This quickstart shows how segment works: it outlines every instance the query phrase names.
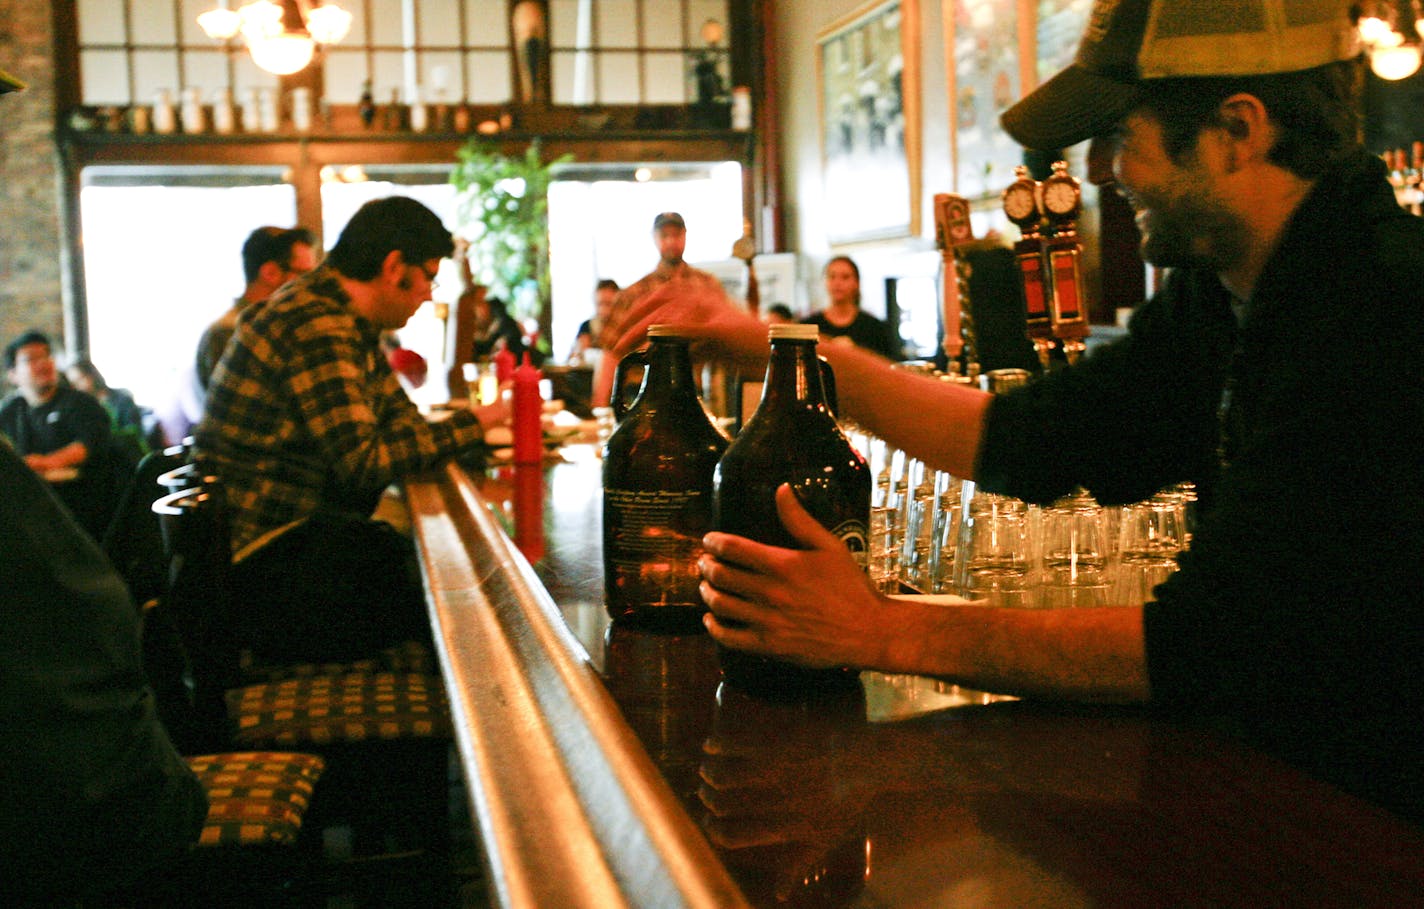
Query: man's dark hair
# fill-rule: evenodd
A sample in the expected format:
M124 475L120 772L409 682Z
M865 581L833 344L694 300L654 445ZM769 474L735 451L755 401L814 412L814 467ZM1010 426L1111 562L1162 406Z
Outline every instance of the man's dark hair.
M43 344L52 354L54 349L50 338L44 333L38 330L28 330L17 337L7 344L4 350L4 359L6 371L13 369L16 364L19 350L23 347L33 344Z
M1268 160L1304 179L1315 179L1358 147L1360 139L1358 99L1364 76L1360 59L1351 59L1297 72L1264 75L1158 79L1144 81L1143 105L1160 124L1165 151L1178 163L1195 147L1199 134L1206 128L1223 125L1219 105L1234 93L1248 93L1260 99L1280 131Z
M598 281L595 288L596 292L606 289L610 289L616 292L620 290L620 287L616 281L604 278Z
M450 233L435 213L419 202L408 197L392 196L366 202L355 212L325 260L345 277L359 281L371 280L379 274L383 262L391 251L399 251L405 264L419 266L430 260L449 257L455 248Z
M242 256L245 280L250 284L257 280L261 266L273 261L285 270L290 270L293 246L299 243L311 246L315 245L314 236L310 230L300 227L287 229L265 225L253 231L246 239L242 248Z
M776 315L788 321L794 321L795 319L793 312L788 305L781 303L775 303L767 307L766 311L767 315Z

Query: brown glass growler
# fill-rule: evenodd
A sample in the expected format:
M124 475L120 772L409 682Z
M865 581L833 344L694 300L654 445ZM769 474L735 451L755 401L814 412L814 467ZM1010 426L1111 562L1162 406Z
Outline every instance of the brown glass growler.
M620 421L605 446L603 468L603 552L607 610L613 619L635 626L667 631L699 630L705 606L698 590L701 579L697 564L702 552L702 537L711 527L712 474L729 440L716 428L699 398L692 371L688 340L659 324L648 328L649 347L626 356L620 364L612 403ZM624 410L620 393L627 367L643 364L644 377L634 404Z
M837 424L826 397L822 376L830 368L816 356L817 329L810 325L776 325L771 327L771 355L759 407L717 465L713 498L714 529L780 547L801 548L781 524L774 500L776 488L788 482L802 505L821 524L843 540L860 562L865 565L872 479L864 458L851 446ZM813 670L724 648L718 650L725 678L735 686L764 695L798 697L858 686L858 674L843 668Z

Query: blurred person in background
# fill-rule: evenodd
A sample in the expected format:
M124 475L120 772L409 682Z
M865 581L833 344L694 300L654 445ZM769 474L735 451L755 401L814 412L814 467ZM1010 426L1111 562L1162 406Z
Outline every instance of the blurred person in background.
M131 393L125 389L110 387L96 366L86 358L80 358L67 367L65 374L71 386L96 398L110 415L112 444L115 451L126 462L134 466L149 449L143 410L139 407Z
M766 307L762 313L762 321L769 325L794 323L797 321L790 307L785 304L777 303Z
M903 349L891 328L887 323L864 312L861 307L860 269L849 256L839 255L830 259L823 270L823 278L828 302L824 309L800 320L804 324L816 324L822 342L851 343L892 360L903 358Z
M38 331L29 331L12 340L3 351L8 380L18 389L0 405L0 432L7 436L27 465L50 483L76 520L97 540L101 539L114 509L117 493L111 453L111 418L98 399L62 384L49 337Z
M490 358L501 349L507 349L513 354L516 362L520 361L526 349L523 330L517 321L508 313L504 300L500 297L485 295L476 301L476 332L471 351L471 361L478 361ZM537 353L531 349L531 357L537 361Z
M208 326L199 342L196 357L198 381L203 390L207 390L213 372L235 330L238 317L243 310L255 303L265 300L287 282L312 270L316 265L315 239L311 231L303 227L285 228L265 226L252 231L243 244L241 253L246 284L242 293L224 313Z
M605 320L598 346L603 350L594 378L592 400L594 406L608 406L619 358L608 354L622 335L627 313L639 305L648 294L673 281L693 287L721 289L720 281L711 273L691 267L684 259L687 231L684 218L677 212L668 211L658 214L653 221L652 236L659 255L659 262L652 272L617 293L611 311Z
M619 284L611 279L602 279L597 282L594 293L595 313L593 317L585 320L579 325L574 343L568 358L569 365L580 365L596 359L597 355L588 353L593 350L601 351L601 339L604 327L613 309L615 299L620 289Z

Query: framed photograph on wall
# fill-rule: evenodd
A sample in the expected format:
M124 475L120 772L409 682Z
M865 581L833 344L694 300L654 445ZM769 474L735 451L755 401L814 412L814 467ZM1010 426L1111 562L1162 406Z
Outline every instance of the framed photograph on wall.
M836 21L817 37L817 60L827 239L834 245L918 235L920 227L920 41L919 0L878 0Z

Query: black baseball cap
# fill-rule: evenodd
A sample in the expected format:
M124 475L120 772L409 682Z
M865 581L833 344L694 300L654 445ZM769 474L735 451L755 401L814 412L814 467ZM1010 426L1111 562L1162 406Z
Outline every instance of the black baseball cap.
M27 87L25 83L2 69L0 69L0 94L22 90Z
M1300 71L1358 56L1360 43L1345 3L1335 0L1156 0L1095 0L1074 62L1003 113L1000 125L1023 146L1036 149L1061 149L1108 132L1141 101L1143 81L1162 78L1260 75Z
M658 214L655 218L653 225L653 231L655 232L665 226L673 226L682 230L686 230L685 222L682 216L676 212L669 211Z

